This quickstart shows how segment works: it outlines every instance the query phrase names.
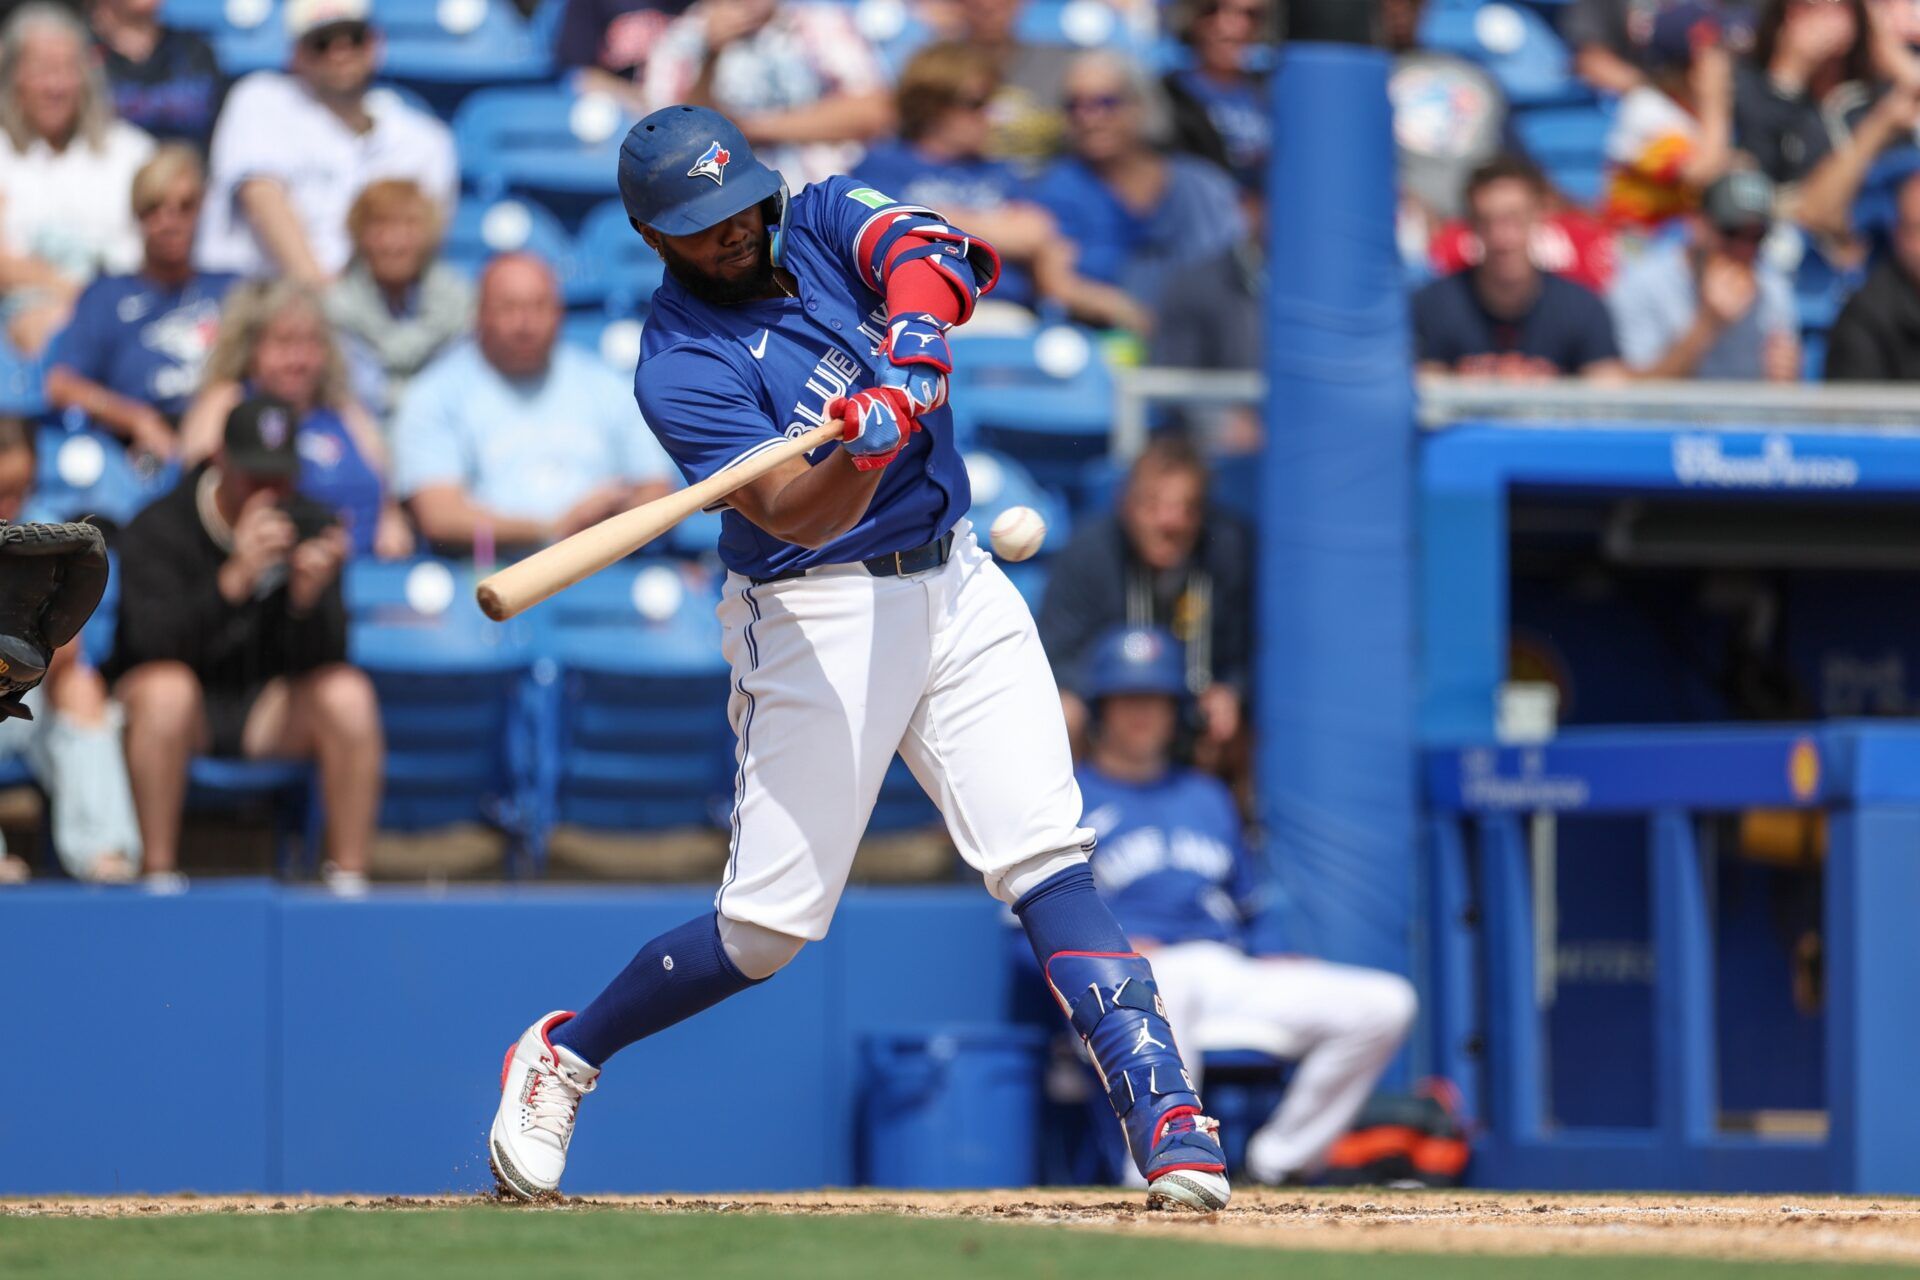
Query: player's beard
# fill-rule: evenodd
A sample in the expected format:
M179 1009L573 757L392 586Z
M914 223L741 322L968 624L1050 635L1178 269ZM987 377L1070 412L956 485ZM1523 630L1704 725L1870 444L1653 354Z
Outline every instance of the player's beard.
M729 306L776 294L770 250L770 237L762 232L750 268L736 276L718 276L703 271L674 250L671 245L663 243L660 248L667 269L684 288L710 305Z

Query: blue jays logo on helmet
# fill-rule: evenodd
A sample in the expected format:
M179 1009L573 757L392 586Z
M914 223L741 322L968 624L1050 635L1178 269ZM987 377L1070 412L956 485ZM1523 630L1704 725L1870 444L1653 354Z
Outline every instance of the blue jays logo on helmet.
M731 158L730 152L717 141L712 141L687 173L688 177L706 176L710 178L718 185L724 185L724 171Z
M1110 630L1094 643L1087 655L1080 680L1082 696L1092 699L1127 693L1146 693L1182 697L1187 693L1184 650L1173 636L1157 628L1136 627Z
M778 172L758 161L748 140L728 118L707 108L682 104L660 109L635 123L621 144L617 180L624 206L633 224L670 236L692 235L755 205L767 203L774 261L779 262L781 228L787 215L787 187Z

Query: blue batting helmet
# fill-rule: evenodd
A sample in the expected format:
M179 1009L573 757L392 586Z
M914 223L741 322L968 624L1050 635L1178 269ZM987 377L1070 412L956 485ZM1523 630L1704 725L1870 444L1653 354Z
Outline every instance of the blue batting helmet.
M631 127L619 150L618 183L624 207L634 225L674 236L697 233L770 198L779 202L768 222L776 234L785 218L788 192L781 174L758 161L738 128L722 114L703 107L675 105L651 113Z
M1172 636L1158 628L1130 627L1114 629L1104 634L1087 653L1079 682L1081 696L1089 701L1120 694L1160 694L1183 699L1188 693L1183 646Z

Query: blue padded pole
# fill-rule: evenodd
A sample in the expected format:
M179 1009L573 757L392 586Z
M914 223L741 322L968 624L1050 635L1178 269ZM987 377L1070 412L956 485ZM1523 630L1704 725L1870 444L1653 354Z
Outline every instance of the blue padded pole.
M1407 306L1394 234L1394 154L1384 52L1358 46L1291 42L1282 49L1272 91L1274 141L1269 179L1270 263L1266 338L1269 381L1260 527L1257 684L1258 782L1278 866L1296 910L1297 937L1330 959L1408 972L1416 867L1413 651L1411 622L1413 425Z

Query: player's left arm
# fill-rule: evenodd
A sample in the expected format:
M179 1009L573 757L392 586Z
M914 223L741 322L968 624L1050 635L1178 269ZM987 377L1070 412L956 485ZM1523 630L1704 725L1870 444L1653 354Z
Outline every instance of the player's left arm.
M836 210L845 218L852 267L868 287L885 299L889 325L882 352L890 363L877 392L898 394L909 417L943 406L947 397L947 378L953 367L946 331L970 318L979 299L996 286L1002 269L999 255L991 245L946 222L932 210L895 202L875 191L842 179L835 184Z

